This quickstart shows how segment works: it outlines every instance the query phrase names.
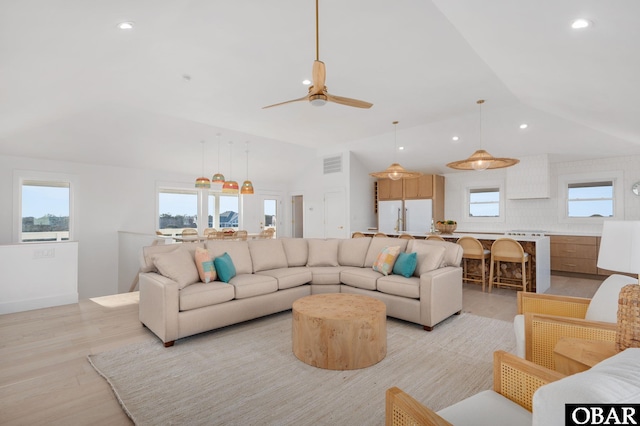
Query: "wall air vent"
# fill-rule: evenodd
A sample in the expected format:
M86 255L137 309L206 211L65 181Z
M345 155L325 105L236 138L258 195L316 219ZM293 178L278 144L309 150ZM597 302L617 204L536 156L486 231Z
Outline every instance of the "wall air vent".
M339 156L327 157L323 159L323 174L338 173L342 172L342 157L340 154Z

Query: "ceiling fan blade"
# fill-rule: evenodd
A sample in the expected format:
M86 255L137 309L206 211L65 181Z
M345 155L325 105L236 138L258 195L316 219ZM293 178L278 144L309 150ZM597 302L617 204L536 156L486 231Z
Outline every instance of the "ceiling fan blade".
M371 103L359 100L343 97L332 95L325 93L327 97L327 101L328 101L348 106L360 108L369 108L373 106Z
M326 70L324 62L315 59L312 70L313 86L313 93L315 94L322 93L325 89Z
M301 101L308 100L308 96L304 96L304 97L296 99L283 102L263 107L262 109L265 109L274 107L290 103Z

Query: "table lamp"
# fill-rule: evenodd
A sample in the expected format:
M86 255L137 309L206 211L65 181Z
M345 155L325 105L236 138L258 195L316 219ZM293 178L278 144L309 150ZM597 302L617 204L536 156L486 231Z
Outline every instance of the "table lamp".
M598 259L598 267L614 271L635 274L639 274L639 283L624 286L620 292L618 302L616 344L616 350L621 351L630 347L640 347L640 284L640 245L640 221L608 221L604 223Z

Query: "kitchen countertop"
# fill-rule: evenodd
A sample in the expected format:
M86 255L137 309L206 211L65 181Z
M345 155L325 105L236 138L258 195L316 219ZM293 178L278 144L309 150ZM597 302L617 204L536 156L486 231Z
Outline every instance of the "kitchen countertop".
M478 239L493 240L506 237L514 239L518 241L538 241L548 239L548 236L524 236L508 235L496 233L492 234L486 233L474 233L456 232L452 234L432 234L442 236L444 238L459 238L463 236L471 236ZM427 233L419 233L403 232L399 233L396 232L392 233L385 233L387 236L396 237L402 234L408 234L415 237L424 238L431 234ZM379 231L371 230L361 232L372 235Z

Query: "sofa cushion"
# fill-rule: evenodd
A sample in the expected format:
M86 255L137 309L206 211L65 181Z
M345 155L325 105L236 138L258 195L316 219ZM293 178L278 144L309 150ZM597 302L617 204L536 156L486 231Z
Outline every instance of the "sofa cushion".
M611 323L617 323L617 318L618 300L620 291L625 285L637 283L637 278L614 274L605 279L599 287L588 306L587 310L585 314L585 319L591 321L599 321Z
M603 404L610 403L640 403L640 348L629 348L597 364L587 371L569 376L541 387L533 395L533 426L564 425L565 403L578 403L582 404L591 403Z
M370 290L376 290L376 283L379 278L384 276L383 274L372 269L368 268L350 268L352 269L343 270L340 274L340 282L350 286Z
M232 260L237 274L251 274L253 271L253 267L250 253L247 241L236 241L214 240L208 240L206 243L206 248L210 251L212 259L218 257L225 253L228 253Z
M430 240L411 240L406 252L416 251L411 248L417 245L432 245L444 247L446 251L441 264L440 267L453 266L460 266L462 258L463 252L462 247L458 244L446 241Z
M311 267L330 266L338 266L338 253L339 239L333 239L326 240L322 239L308 239L309 253L308 255L307 266Z
M311 282L312 278L312 273L308 267L291 267L287 268L275 269L257 272L257 274L269 276L277 279L279 290L295 287Z
M265 270L284 268L288 267L287 258L281 240L277 239L264 239L260 240L252 240L248 242L253 268L253 272L257 272Z
M242 299L275 292L278 290L278 284L275 278L263 275L251 274L242 274L236 276L230 280L229 284L233 285L235 288L235 299Z
M394 265L393 270L393 274L400 275L408 278L414 275L417 264L417 253L413 252L411 253L407 253L401 252L398 256Z
M417 253L417 265L413 275L420 277L423 273L440 268L445 252L445 247L434 245L421 245L413 244L413 252Z
M199 273L200 279L203 283L208 283L216 280L217 276L214 264L212 259L208 250L204 248L197 248L195 251L195 262Z
M377 258L379 254L384 247L395 246L399 246L401 251L406 251L407 241L409 241L405 239L391 238L377 237L371 239L367 253L365 259L364 267L368 268L372 268L373 264Z
M194 254L196 248L203 248L205 243L191 243L189 244L161 244L143 247L140 258L140 272L157 272L157 269L152 258L157 254L161 254L170 252L179 249L187 250L189 253Z
M373 270L381 273L386 276L392 273L394 265L400 251L400 246L392 246L383 248L377 258L372 267Z
M436 413L452 424L458 426L475 426L480 425L503 426L531 425L532 415L529 411L512 401L496 392L489 390L485 390L470 397L456 403L437 412ZM564 415L557 418L564 422Z
M236 270L232 260L226 251L224 254L214 259L214 263L216 270L218 276L222 282L227 283L236 275Z
M207 284L201 283L197 283L190 285L179 292L179 311L186 311L222 303L234 299L235 292L235 288L231 285L219 282L212 282Z
M153 261L160 274L175 281L180 289L199 281L200 279L193 255L181 247L180 248L166 253L160 253L153 255Z
M288 265L289 267L296 266L303 266L307 265L308 255L308 243L306 239L302 238L282 238L281 240L284 248L287 259Z
M388 276L382 277L377 280L377 290L384 293L395 295L408 298L419 299L420 297L420 278L414 277L407 278L400 275L390 275Z
M343 266L338 266L334 267L309 267L312 274L312 279L310 284L340 284L340 275L342 271L355 269L359 269L359 268Z
M344 239L340 240L338 251L338 261L341 266L348 266L363 267L368 249L372 237L365 237L363 238L358 238Z

